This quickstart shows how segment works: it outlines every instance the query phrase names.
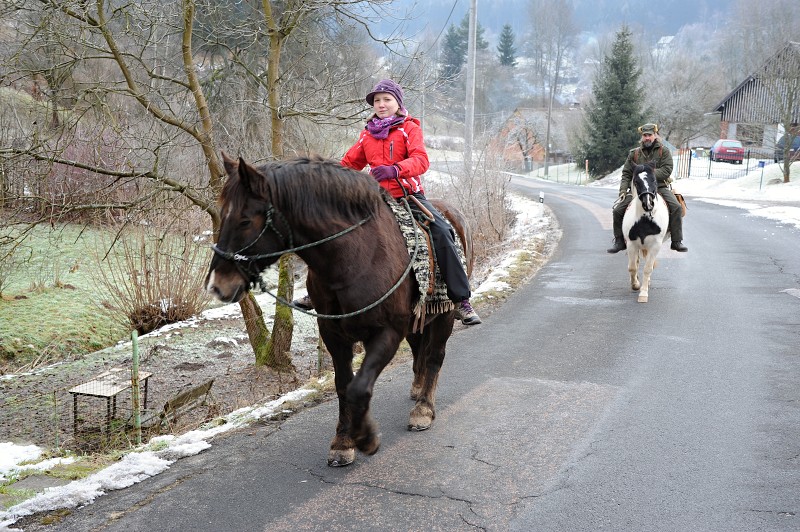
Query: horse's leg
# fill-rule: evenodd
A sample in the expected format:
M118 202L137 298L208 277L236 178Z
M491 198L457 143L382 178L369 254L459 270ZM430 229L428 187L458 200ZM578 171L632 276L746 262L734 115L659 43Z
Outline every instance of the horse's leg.
M365 352L364 359L360 368L347 388L346 398L350 416L350 434L357 448L368 455L374 454L380 448L380 437L377 424L372 418L370 410L370 402L373 392L374 384L381 372L397 352L402 336L396 331L392 329L383 329L368 340L364 342Z
M631 287L634 291L639 289L640 285L638 277L639 261L639 250L632 242L628 244L627 250L628 256L628 269L630 276Z
M649 288L652 272L655 266L656 256L655 250L646 254L646 259L643 270L643 277L642 286L638 296L638 302L643 303L648 302L649 294Z
M328 465L332 467L339 467L352 464L356 457L356 444L350 436L350 413L347 407L347 389L353 379L353 347L345 344L338 344L334 345L326 340L325 345L330 353L333 362L334 380L336 387L336 394L339 399L339 419L336 424L336 433L331 441L331 446L328 452Z
M422 369L420 373L421 389L416 399L416 403L409 416L408 430L417 431L427 430L432 424L435 417L435 397L439 374L445 357L447 341L452 333L454 318L453 312L438 317L426 326L419 344L420 351L418 356L422 362Z
M350 415L346 395L348 387L353 378L352 360L353 356L353 346L336 335L325 330L324 327L320 327L320 333L331 356L335 374L335 387L338 398L339 412L335 435L331 442L328 457L328 465L333 467L346 466L355 461L355 444L350 435Z
M418 333L412 333L407 336L406 339L411 349L413 358L413 379L410 392L410 399L417 400L422 393L424 376L424 359L421 352L422 335Z

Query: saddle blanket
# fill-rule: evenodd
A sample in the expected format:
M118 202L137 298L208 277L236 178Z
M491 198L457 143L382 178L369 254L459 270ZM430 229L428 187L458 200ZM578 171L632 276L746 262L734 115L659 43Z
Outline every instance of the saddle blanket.
M428 245L428 238L419 222L415 220L404 199L396 200L385 194L384 199L392 210L407 244L409 256L413 258L412 268L419 288L419 297L414 309L414 332L422 332L427 314L437 314L449 312L455 308L454 303L449 299L445 282L435 261L435 255ZM466 271L466 260L463 249L463 243L456 239L456 250L462 265ZM431 264L434 264L434 271L432 276ZM434 261L430 260L433 254Z

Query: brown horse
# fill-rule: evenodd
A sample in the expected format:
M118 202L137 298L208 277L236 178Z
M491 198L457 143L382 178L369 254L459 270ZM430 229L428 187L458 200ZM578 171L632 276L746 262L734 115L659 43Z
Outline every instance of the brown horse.
M428 430L435 416L435 393L447 341L453 330L454 312L427 315L422 333L412 332L413 306L419 297L415 275L409 275L409 252L395 217L384 200L377 183L369 175L348 169L335 162L309 157L253 167L242 159L235 161L222 154L228 178L221 196L222 225L206 282L207 289L222 301L238 302L258 279L258 274L287 252L295 252L308 266L307 288L319 315L337 319L317 318L320 334L331 355L335 372L335 386L339 401L339 417L335 435L331 443L328 459L329 466L343 466L354 462L356 448L371 456L380 446L379 430L369 411L375 381L397 351L404 337L412 348L414 378L410 394L416 403L410 414L409 430ZM464 245L470 274L472 264L471 234L462 215L442 201L434 203L450 221ZM361 340L366 352L358 372L353 375L353 346Z

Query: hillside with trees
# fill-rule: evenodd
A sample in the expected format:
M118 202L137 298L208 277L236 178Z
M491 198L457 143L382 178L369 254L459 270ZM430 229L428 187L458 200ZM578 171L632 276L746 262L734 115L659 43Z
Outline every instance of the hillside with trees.
M376 80L392 76L406 87L406 106L421 119L432 144L455 147L464 136L467 17L450 3L430 2L436 17L421 6L411 10L405 1L329 0L260 3L207 0L169 3L141 0L110 8L105 2L32 2L3 4L0 57L0 263L6 272L25 258L23 241L34 228L78 224L110 232L110 249L146 230L154 243L169 235L190 242L204 233L212 241L219 225L217 201L223 178L221 151L259 161L313 153L337 159L369 116L363 96ZM529 109L543 119L535 138L545 147L545 165L553 138L564 144L551 148L561 156L589 160L596 178L611 170L635 141L635 125L642 120L658 122L664 139L678 146L707 145L720 135L719 117L708 112L729 92L798 34L799 3L791 0L767 0L757 5L737 0L724 13L717 3L702 2L676 16L666 14L685 4L675 1L662 5L664 19L640 21L623 4L505 0L491 7L481 4L478 14L474 135L481 153L479 167L459 169L451 193L463 202L478 228L485 219L497 220L478 183L504 190L502 173L510 163L495 158L485 149L517 109ZM262 312L249 297L242 306L257 364L286 364L286 334L276 335L263 325ZM491 249L504 235L503 223L479 235L479 249ZM288 257L281 265L283 296L290 300L295 266ZM553 132L553 118L568 109L589 121L562 120ZM275 306L279 331L291 332L291 317ZM617 56L624 21L625 60L614 69L609 61ZM162 306L146 302L139 310L158 314Z

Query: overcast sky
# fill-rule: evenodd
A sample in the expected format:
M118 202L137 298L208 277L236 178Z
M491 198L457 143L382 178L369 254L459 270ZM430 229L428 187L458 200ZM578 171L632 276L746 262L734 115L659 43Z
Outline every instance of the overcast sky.
M728 9L735 4L735 0L663 0L659 2L644 3L640 0L573 0L575 20L582 30L594 33L603 33L617 30L623 22L652 29L655 42L662 35L674 35L682 25L700 22L714 23L723 19ZM459 24L471 5L471 0L395 0L392 6L398 14L412 12L416 19L408 23L402 33L408 35L420 32L429 32L436 35L445 31L450 24ZM477 0L479 23L485 28L488 40L494 44L494 36L499 35L504 24L511 24L515 34L522 35L528 26L530 0ZM382 27L384 31L393 26L388 20Z

